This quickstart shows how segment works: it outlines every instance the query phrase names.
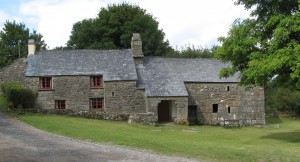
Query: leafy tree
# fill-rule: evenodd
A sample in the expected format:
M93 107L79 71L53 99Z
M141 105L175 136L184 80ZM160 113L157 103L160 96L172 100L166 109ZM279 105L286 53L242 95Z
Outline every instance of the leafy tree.
M221 69L220 77L227 77L235 73L240 72L241 74L241 84L246 85L266 85L267 82L277 77L281 78L281 83L289 83L300 88L300 23L299 0L237 0L235 3L239 5L243 5L247 9L252 9L251 17L245 20L237 19L233 24L229 32L227 37L220 37L219 40L223 45L215 51L215 56L225 62L230 62L233 67Z
M218 46L213 46L213 47L209 49L210 48L197 47L197 48L193 45L191 46L182 47L181 50L174 50L174 52L171 52L166 55L166 56L175 57L193 58L213 58L214 56L214 52L217 47Z
M16 23L15 21L9 22L11 21L7 21L4 25L3 31L0 31L0 68L5 66L11 63L11 62L19 57L19 47L20 49L20 57L26 57L27 55L27 45L28 39L34 39L36 43L36 49L39 50L45 50L47 45L45 43L42 39L43 36L35 31L34 29L32 33L31 34L28 28L26 28L25 24L21 23Z
M97 18L93 19L86 19L82 21L75 23L73 27L69 41L67 42L68 47L74 47L78 49L119 49L130 48L131 42L132 33L140 33L143 40L143 49L144 55L163 55L173 50L169 45L169 41L164 41L165 34L162 30L158 29L158 22L149 14L143 9L138 6L125 3L120 4L116 4L110 5L106 8L101 8Z

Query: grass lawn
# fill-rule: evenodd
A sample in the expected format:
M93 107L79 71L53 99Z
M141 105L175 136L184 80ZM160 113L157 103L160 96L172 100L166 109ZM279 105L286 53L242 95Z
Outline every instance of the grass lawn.
M30 114L13 114L19 119L40 129L59 134L83 140L90 140L95 142L110 143L129 146L136 148L150 149L162 154L183 156L197 158L201 160L212 161L300 161L300 121L287 119L269 119L269 124L268 128L247 127L231 127L209 126L190 126L168 125L161 125L157 127L137 125L132 125L122 122L105 121L54 115ZM3 102L0 96L0 107Z
M131 146L137 148L150 149L163 154L184 156L207 160L228 161L300 161L300 121L286 119L280 120L272 120L268 128L244 127L240 128L232 127L206 126L192 126L162 125L157 127L137 125L129 125L123 122L104 121L71 117L52 115L27 114L16 116L23 121L43 130L76 138L85 140L86 139L97 142L107 142L119 145Z

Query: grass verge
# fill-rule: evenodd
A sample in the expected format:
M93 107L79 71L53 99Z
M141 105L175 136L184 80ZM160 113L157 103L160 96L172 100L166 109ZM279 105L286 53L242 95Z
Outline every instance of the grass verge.
M150 149L162 154L173 155L196 158L201 160L214 161L299 161L300 157L300 120L268 118L269 124L267 128L247 127L230 127L208 126L190 126L168 125L162 125L156 127L137 125L129 125L123 122L119 122L105 121L72 117L53 115L31 114L26 114L10 113L25 122L43 130L83 140L90 140L96 142L109 143L134 147L137 148ZM0 96L0 107L7 113L8 104L3 96Z
M202 160L223 161L296 161L300 159L300 121L287 119L279 120L270 120L269 128L245 127L228 127L206 126L191 126L163 125L156 127L137 125L129 125L123 122L104 121L54 115L28 114L22 115L18 114L17 117L23 121L43 130L83 140L90 140L95 142L114 143L112 144L131 146L137 148L150 149L163 154L174 155L197 158Z

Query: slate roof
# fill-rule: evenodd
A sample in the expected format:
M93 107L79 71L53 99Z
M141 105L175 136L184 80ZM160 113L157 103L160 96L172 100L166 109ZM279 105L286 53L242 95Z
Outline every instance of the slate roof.
M184 82L238 82L238 75L228 78L222 78L220 79L218 75L221 68L229 65L224 64L217 60L213 59L205 59L199 58L195 59L183 58L173 58L151 57L144 57L144 64L137 66L138 80L138 88L145 88L147 96L188 96L188 94Z
M29 55L27 58L27 67L26 76L47 76L70 75L103 75L104 81L123 80L137 80L137 76L133 59L132 51L128 49L129 50L56 50L40 51L33 55Z

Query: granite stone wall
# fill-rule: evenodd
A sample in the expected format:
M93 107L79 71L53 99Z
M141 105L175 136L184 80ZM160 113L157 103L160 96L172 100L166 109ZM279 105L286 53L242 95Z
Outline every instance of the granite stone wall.
M133 112L138 113L142 113L146 111L145 106L145 97L144 90L140 90L135 88L136 82L134 81L114 81L104 82L103 88L90 88L90 76L56 76L52 78L53 90L38 90L39 78L37 77L27 77L27 86L34 90L38 91L37 103L41 108L48 109L54 109L55 104L55 100L66 100L67 109L72 109L76 111L89 110L89 98L104 98L105 106L104 111L110 112L125 113L129 113Z
M12 63L12 64L1 69L0 70L0 86L2 83L9 82L17 82L23 84L24 84L25 77L26 65L26 60L25 58L21 58L16 60ZM1 94L1 89L0 92Z
M254 87L251 89L247 90L243 87L238 86L236 83L187 83L185 84L189 94L189 100L188 98L189 105L197 105L197 118L199 124L214 125L239 125L237 126L250 125L265 124L265 108L264 89L261 87ZM215 104L215 111L214 108L213 104Z
M188 115L188 97L148 97L146 102L148 112L153 112L157 117L158 115L158 104L163 100L165 100L170 101L171 105L170 104L171 108L170 115L172 120L174 120L177 118L183 119L187 119Z
M105 95L106 111L120 112L135 113L142 113L146 112L145 97L145 90L136 88L136 81L108 81L110 82L105 82Z
M76 111L85 110L89 110L89 98L104 98L104 88L90 88L90 76L56 76L52 78L52 90L38 90L39 84L39 77L27 77L26 83L28 87L38 92L37 105L44 109L55 109L55 100L66 100L66 109L72 109Z

